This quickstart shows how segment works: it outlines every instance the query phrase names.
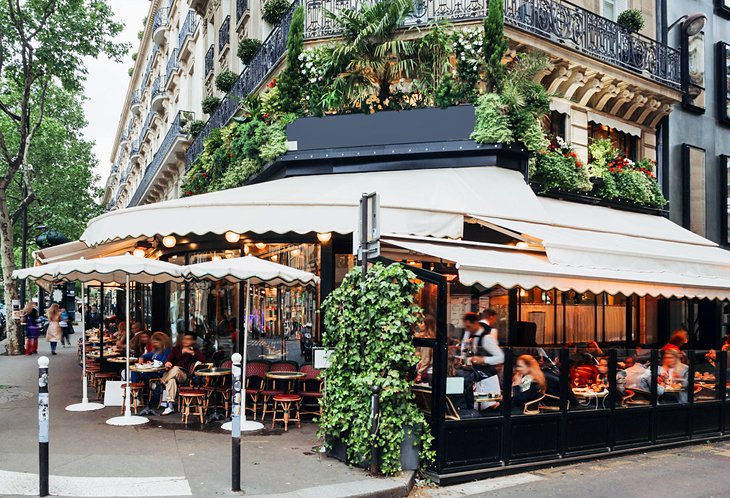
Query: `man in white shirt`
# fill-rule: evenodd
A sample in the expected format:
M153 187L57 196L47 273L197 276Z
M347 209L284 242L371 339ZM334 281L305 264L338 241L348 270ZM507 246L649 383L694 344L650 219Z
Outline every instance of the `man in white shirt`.
M464 378L464 392L466 404L469 409L474 408L474 383L497 373L496 367L504 363L504 355L492 334L484 326L480 319L478 314L471 312L465 315L463 319L465 331L462 341L462 365L457 371L457 375ZM496 321L496 312L492 318Z

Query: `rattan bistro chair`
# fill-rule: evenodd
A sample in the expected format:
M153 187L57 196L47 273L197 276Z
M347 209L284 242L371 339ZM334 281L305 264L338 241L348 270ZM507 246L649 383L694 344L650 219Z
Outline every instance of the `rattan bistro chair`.
M299 370L307 376L300 380L299 389L299 394L302 399L300 409L300 414L305 415L313 415L322 416L322 408L319 401L323 396L323 382L320 378L320 369L315 369L312 365L304 364Z
M268 412L270 412L273 408L272 397L281 394L286 394L291 381L287 380L274 380L268 379L268 386L259 393L262 398L262 404L263 408L261 420L264 420ZM296 372L298 369L298 363L291 361L278 361L273 363L272 363L269 372Z
M266 361L251 361L246 364L246 379L244 403L245 409L251 412L253 416L253 420L256 420L258 409L258 403L262 398L261 391L266 388L266 373L269 371L270 363ZM249 404L246 400L251 400Z

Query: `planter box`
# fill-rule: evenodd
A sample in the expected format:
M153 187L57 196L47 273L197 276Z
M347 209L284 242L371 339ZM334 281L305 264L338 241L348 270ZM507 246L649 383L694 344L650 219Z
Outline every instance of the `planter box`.
M419 437L419 432L409 425L404 428L404 438L401 445L400 463L403 471L418 470L420 461L420 444L417 444ZM363 468L370 468L370 462L369 458L359 463L351 462L347 460L347 444L339 439L333 439L328 443L327 455L340 461Z

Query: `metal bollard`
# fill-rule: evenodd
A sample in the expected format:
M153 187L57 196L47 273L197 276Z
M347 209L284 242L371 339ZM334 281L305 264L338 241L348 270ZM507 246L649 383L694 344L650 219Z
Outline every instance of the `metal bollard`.
M232 429L231 433L232 437L232 491L240 491L241 455L241 392L242 386L241 377L242 371L241 367L242 355L238 353L234 353L231 358L232 360L232 400L231 415Z
M372 386L371 407L371 434L372 438L371 455L371 462L370 469L371 473L375 475L379 474L379 449L375 443L375 439L379 428L380 412L380 403L379 396L381 389L379 386Z
M39 430L38 434L39 448L39 496L44 497L49 495L49 448L48 444L49 420L48 370L49 359L45 356L41 356L38 360L39 370L38 387L39 385L38 406L38 414Z

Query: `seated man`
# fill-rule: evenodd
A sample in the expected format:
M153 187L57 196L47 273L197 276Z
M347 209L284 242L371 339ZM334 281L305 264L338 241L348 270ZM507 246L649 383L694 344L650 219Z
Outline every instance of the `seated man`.
M626 386L631 389L632 388L639 388L640 386L641 380L645 373L647 369L641 364L636 362L635 357L628 357L625 361L626 382Z
M174 412L174 403L177 395L178 387L178 382L183 382L187 381L189 375L196 362L205 362L205 357L201 351L195 346L196 336L193 332L185 332L182 338L181 343L173 347L164 365L167 371L163 376L161 380L165 387L167 395L167 406L161 415L168 415Z

